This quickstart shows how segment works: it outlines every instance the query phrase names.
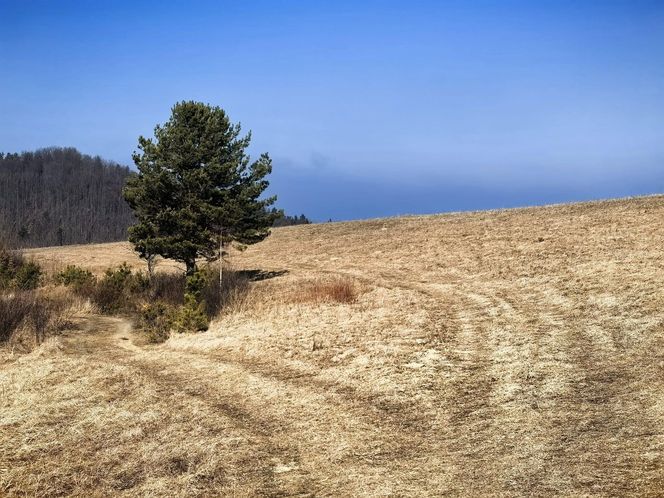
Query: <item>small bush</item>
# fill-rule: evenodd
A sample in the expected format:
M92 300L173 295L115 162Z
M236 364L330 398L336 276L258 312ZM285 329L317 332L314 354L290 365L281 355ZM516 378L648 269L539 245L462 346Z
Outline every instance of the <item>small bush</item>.
M118 287L107 281L101 280L93 289L90 297L92 302L94 303L100 312L108 314L120 311L126 304L123 289Z
M192 301L200 302L202 299L203 292L208 285L210 278L209 279L210 273L204 270L197 270L196 272L186 278L185 283L184 296L185 294L185 305L188 295Z
M145 304L139 312L138 323L140 328L145 334L149 342L157 343L165 341L169 336L171 331L182 333L204 331L209 327L209 318L203 297L208 286L208 281L204 271L198 271L185 279L184 276L154 276L150 283L150 295L168 299L170 303L159 301Z
M177 308L173 316L173 327L175 331L180 333L193 332L198 332L207 330L209 325L209 318L205 311L205 306L204 302L197 302L191 294L185 294L185 303L181 306Z
M119 313L136 314L139 328L143 329L151 342L161 342L167 338L169 331L188 332L207 330L210 318L215 316L229 305L242 299L249 289L250 279L245 273L228 270L224 272L223 285L220 286L217 271L208 267L199 270L190 277L186 277L182 274L157 273L151 277L141 272L135 272L124 262L121 266L107 269L102 278L97 279L87 270L74 266L68 266L55 277L57 282L73 288L79 296L90 299L100 312L108 314Z
M149 287L148 297L151 302L160 301L174 306L178 306L184 304L185 276L180 273L175 274L159 273L155 273L150 280Z
M90 291L90 297L92 301L102 313L131 312L136 311L137 306L140 296L149 288L149 280L147 276L140 272L134 274L129 266L125 262L118 267L107 269L104 275Z
M20 290L31 290L37 288L41 280L42 271L39 265L31 261L29 261L20 266L16 271L13 282L13 288Z
M132 276L132 270L125 261L121 265L115 268L108 268L105 272L104 279L109 285L120 288L124 288L130 280Z
M34 291L23 291L8 295L0 296L0 343L8 342L18 330L22 329L32 335L32 340L38 344L42 342L49 333L58 331L67 323L62 317L63 310L71 305L71 301L65 297L48 299L39 297Z
M170 331L173 326L173 308L161 302L144 305L139 314L138 321L138 328L145 333L148 341L152 343L160 343L166 341L170 335Z
M69 265L55 276L55 281L60 284L66 286L71 286L80 289L87 288L94 284L96 279L91 272L75 265Z
M187 277L185 281L184 300L184 304L178 308L174 316L173 325L175 330L179 332L195 332L207 330L209 325L209 318L206 312L205 302L203 298L204 292L209 284L209 274L204 270L198 270L194 274Z
M150 277L145 273L140 271L130 275L130 278L126 282L126 286L130 293L137 295L144 293L150 288Z
M34 299L31 295L22 293L20 294L5 296L0 296L0 342L7 342L11 337L13 333L23 321L30 313L35 304Z
M5 289L10 288L17 269L21 267L26 262L20 252L8 250L0 246L0 288Z
M40 266L34 262L26 260L20 252L16 251L10 251L0 247L0 289L30 290L37 288L40 282L42 272Z

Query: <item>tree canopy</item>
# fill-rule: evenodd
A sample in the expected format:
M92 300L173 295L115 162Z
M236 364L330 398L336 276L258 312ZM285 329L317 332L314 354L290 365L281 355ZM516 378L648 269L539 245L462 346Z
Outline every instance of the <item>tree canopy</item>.
M124 197L133 210L138 222L129 229L129 239L143 258L149 258L158 255L185 263L189 275L195 271L197 258L215 259L220 257L220 242L227 243L253 244L267 237L276 215L268 209L275 201L276 197L260 198L270 183L265 179L272 169L271 160L266 152L253 162L246 152L252 134L241 135L241 124L233 124L223 109L198 102L188 101L175 104L168 122L154 128L154 139L141 136L138 140L139 151L132 156L139 172L128 180L124 190Z

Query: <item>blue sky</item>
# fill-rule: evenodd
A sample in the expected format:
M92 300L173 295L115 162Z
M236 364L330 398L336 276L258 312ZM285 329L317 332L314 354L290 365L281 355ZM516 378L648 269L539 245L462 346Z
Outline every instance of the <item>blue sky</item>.
M345 2L273 2L0 1L0 151L29 150L50 145L71 146L128 165L139 134L150 135L155 124L166 120L175 101L192 99L219 105L253 134L252 153L269 152L274 161L271 191L279 196L280 207L321 220L503 207L664 192L664 2L627 1Z

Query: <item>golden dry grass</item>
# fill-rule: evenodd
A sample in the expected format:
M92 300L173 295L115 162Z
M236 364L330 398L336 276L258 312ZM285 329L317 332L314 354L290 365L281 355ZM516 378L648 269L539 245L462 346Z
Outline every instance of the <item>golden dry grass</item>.
M123 319L82 317L80 329L49 341L29 355L4 355L0 373L0 494L167 496L256 495L561 495L574 496L661 495L664 488L664 196L506 211L399 218L281 228L263 243L231 256L234 268L262 271L250 294L226 311L206 334L176 336L159 346L141 345ZM89 265L95 270L133 258L124 244L30 251L37 259ZM351 282L355 299L300 299L311 282L339 282Z
M36 259L48 274L55 274L70 265L74 265L83 267L100 276L108 267L116 267L125 262L133 268L148 271L145 262L140 260L129 244L124 242L114 242L116 243L75 245L47 248L38 248L26 249L22 251L26 257ZM158 260L157 268L161 271L173 271L179 269L179 264L169 260Z

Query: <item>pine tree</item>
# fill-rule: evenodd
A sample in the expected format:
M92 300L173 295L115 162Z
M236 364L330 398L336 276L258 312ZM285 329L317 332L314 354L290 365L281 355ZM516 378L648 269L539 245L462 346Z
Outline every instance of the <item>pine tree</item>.
M124 190L125 198L134 211L138 223L129 229L129 238L140 255L146 259L158 255L184 262L188 276L195 272L197 259L202 257L211 260L221 257L221 244L228 243L253 244L267 237L275 217L267 208L274 203L277 197L260 198L269 184L265 177L271 172L271 160L266 153L253 162L246 153L252 134L241 136L240 124L232 124L224 110L218 107L190 101L177 103L172 109L171 118L163 125L156 125L153 139L138 137L140 152L134 152L133 158L139 173L129 179Z

